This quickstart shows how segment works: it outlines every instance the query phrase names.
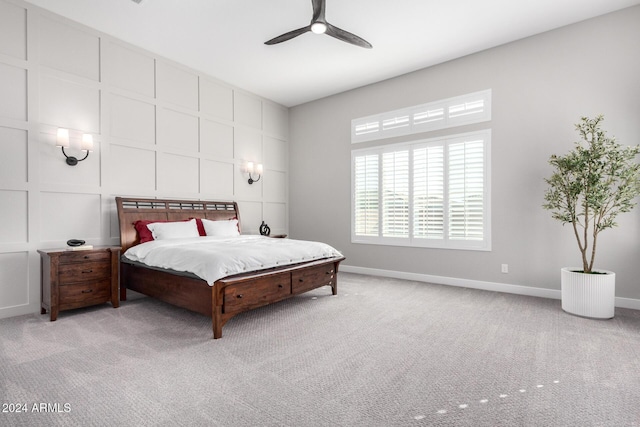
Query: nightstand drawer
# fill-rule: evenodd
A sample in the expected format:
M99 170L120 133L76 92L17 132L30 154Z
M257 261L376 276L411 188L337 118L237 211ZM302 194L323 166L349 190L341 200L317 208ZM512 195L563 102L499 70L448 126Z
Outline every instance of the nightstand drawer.
M70 251L60 256L59 260L60 264L75 263L97 261L101 261L108 262L111 257L111 253L108 251L78 250L80 251Z
M71 285L61 286L59 289L59 302L60 310L82 307L101 303L109 301L111 297L111 281L108 277L107 279L99 281L79 283Z
M110 277L111 271L111 265L109 262L101 261L95 262L76 263L66 264L60 264L58 272L59 272L59 285L65 285L78 282L87 281Z

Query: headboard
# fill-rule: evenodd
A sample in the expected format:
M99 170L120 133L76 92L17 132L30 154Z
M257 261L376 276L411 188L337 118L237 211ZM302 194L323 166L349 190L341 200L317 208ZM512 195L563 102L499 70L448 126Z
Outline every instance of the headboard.
M122 252L139 243L138 235L133 223L139 220L178 221L193 218L204 218L212 220L226 220L237 219L240 232L240 218L237 202L203 201L173 200L159 199L130 198L116 197L116 201L119 223Z

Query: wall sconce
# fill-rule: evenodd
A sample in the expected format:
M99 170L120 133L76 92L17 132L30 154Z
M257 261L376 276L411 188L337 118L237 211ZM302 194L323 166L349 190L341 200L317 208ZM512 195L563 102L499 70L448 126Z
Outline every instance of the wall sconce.
M58 128L57 133L56 142L56 146L61 147L63 155L66 157L66 163L71 166L75 166L79 162L84 160L89 156L89 152L93 150L93 136L90 134L83 134L82 136L81 145L80 149L86 153L82 159L78 159L73 156L68 156L65 151L65 148L70 148L69 134L69 130L64 128Z
M261 176L263 172L263 165L259 164L254 167L254 163L252 162L247 162L246 167L246 171L249 175L248 183L251 184L260 180ZM259 178L255 179L254 179L251 174L257 174Z

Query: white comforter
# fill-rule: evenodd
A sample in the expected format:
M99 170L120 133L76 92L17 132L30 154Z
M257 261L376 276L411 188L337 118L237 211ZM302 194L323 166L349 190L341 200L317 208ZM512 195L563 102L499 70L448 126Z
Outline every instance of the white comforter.
M192 273L203 279L211 286L217 280L231 275L336 256L341 256L340 252L325 243L288 239L274 238L252 235L244 235L235 237L201 237L181 239L156 240L137 245L127 250L124 254L125 258L143 263L149 266L171 269L176 271Z

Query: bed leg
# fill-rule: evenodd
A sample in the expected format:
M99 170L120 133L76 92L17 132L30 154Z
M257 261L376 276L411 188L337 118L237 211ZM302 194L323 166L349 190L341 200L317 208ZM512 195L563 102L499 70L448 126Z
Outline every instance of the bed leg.
M332 284L331 285L332 291L332 295L337 295L337 290L338 292L337 285L338 287L337 279L337 275L338 267L339 263L335 263L334 266L334 279Z
M127 299L127 281L126 277L128 277L128 265L125 263L120 263L119 291L120 295L120 301L126 301Z
M212 316L212 320L213 338L218 339L222 337L222 310L220 306L214 306Z

